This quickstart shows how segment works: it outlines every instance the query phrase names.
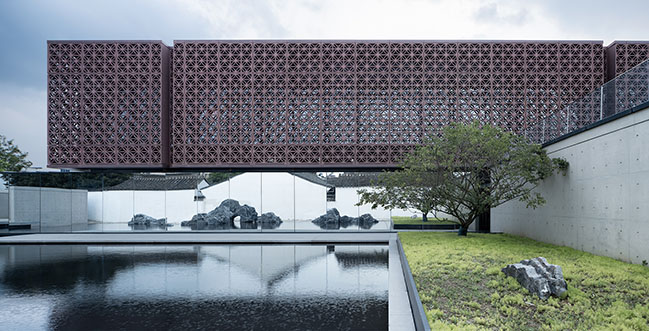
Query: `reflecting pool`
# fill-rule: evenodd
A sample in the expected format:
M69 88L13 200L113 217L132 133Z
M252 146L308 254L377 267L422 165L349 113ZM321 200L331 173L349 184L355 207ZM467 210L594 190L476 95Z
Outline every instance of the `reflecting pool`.
M145 329L292 330L386 330L388 321L388 247L383 245L186 245L152 246L17 245L0 247L0 302L3 312L0 316L0 330L63 329L67 330L110 329Z

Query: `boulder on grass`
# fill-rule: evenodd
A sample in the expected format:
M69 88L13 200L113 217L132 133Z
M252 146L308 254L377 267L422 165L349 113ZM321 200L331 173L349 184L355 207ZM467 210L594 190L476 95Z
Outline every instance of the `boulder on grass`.
M513 277L524 287L542 299L547 300L551 295L560 298L564 298L567 294L567 284L563 276L562 269L560 266L548 263L544 257L539 257L527 260L523 260L519 263L509 265L501 270L505 275Z

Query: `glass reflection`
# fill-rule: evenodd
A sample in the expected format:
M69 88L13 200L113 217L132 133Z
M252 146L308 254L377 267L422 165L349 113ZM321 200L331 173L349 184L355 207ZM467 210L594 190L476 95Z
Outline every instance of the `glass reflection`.
M4 191L0 188L0 231L9 232L140 231L344 231L386 230L390 227L382 223L390 217L379 218L388 211L358 205L357 187L335 187L326 179L314 173L291 173L287 172L267 173L254 172L234 173L80 173L7 173L2 178L6 183ZM222 221L209 221L222 203L229 199L235 200L241 207L249 208L248 218L238 214L233 218ZM332 209L338 209L340 216L339 221L322 223L315 221ZM377 218L380 223L366 222L358 219L366 213ZM16 205L12 208L8 205L11 200Z
M99 325L106 329L157 328L210 328L218 324L220 329L242 329L386 330L387 325L388 271L388 250L386 246L330 245L208 245L193 246L0 246L0 303L10 314L0 314L0 325L4 329L28 328L77 329L92 329Z

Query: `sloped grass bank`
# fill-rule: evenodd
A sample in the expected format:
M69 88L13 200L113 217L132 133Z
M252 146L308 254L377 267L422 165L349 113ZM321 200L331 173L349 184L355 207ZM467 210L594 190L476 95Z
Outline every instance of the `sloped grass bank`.
M525 238L503 234L470 234L466 237L459 237L454 233L424 232L399 233L399 235L432 329L466 329L555 330L649 330L649 268L583 252L570 248L547 244ZM499 270L508 264L538 256L546 257L550 263L561 265L568 285L568 299L562 300L552 298L544 302L523 288L512 278L508 278Z

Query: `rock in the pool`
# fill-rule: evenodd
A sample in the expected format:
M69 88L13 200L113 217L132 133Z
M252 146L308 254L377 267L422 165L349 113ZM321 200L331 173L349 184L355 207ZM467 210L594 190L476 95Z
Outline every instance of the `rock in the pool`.
M338 210L336 208L332 208L332 209L327 210L326 214L320 216L312 221L314 223L319 225L321 224L325 224L338 223L340 218L340 214Z
M268 212L259 216L258 221L259 223L268 224L281 224L282 222L281 218L273 213L274 212Z
M132 217L132 218L128 223L129 226L139 225L152 226L165 226L167 221L166 218L157 219L153 217L149 216L145 214L137 214Z
M193 216L191 220L181 222L181 226L195 226L204 227L204 225L212 226L215 225L231 225L235 217L240 217L240 222L246 223L255 222L257 221L258 215L254 207L246 205L241 205L238 201L231 199L223 200L220 205L213 210L207 213L200 213Z
M237 200L231 199L227 199L223 201L222 201L218 208L226 208L232 212L233 213L237 211L241 206Z
M209 224L225 224L230 223L233 218L234 218L234 214L228 207L220 206L206 214L205 221Z
M207 216L207 213L200 213L195 215L194 215L191 220L187 221L183 221L181 222L181 226L203 225L204 225L208 224L206 220Z
M336 208L328 209L326 214L320 216L311 222L317 225L323 229L327 229L329 230L333 229L346 228L352 226L357 226L364 229L369 229L375 224L379 222L375 219L369 214L364 214L359 217L341 216Z
M567 284L563 276L562 269L560 266L548 263L546 259L542 257L539 257L527 260L524 260L519 263L509 265L501 270L508 276L514 277L520 284L531 292L537 295L541 299L546 300L552 295L563 299L567 294Z
M368 229L373 225L377 223L379 223L379 221L374 218L371 214L367 213L368 214L364 214L359 217L358 218L358 223L361 228L368 228Z
M256 222L258 217L258 215L254 207L248 206L249 205L244 205L242 206L241 206L234 212L233 217L240 217L239 222L243 222L245 223L252 222Z

